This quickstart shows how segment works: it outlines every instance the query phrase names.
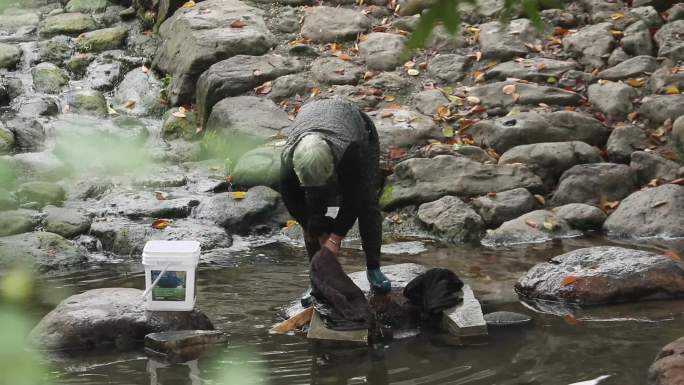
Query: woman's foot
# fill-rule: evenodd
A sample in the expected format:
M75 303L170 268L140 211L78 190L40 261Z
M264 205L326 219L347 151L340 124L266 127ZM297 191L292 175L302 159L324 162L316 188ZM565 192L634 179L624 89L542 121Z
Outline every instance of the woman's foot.
M388 278L378 269L369 269L366 274L369 283L373 292L384 294L391 292L391 284Z

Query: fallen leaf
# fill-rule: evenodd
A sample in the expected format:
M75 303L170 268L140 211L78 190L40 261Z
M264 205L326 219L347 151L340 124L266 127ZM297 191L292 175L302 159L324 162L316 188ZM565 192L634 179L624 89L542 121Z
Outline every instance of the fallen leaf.
M125 107L129 109L133 109L135 107L136 103L136 101L132 100L128 100L125 105Z
M647 185L649 187L657 187L658 185L658 178L654 178L649 181Z
M679 94L680 92L679 88L675 86L669 86L671 87L667 87L664 92L669 95Z
M624 32L619 30L611 30L610 32L613 37L620 37L624 36Z
M574 316L570 314L566 314L563 318L564 322L569 325L574 326L578 324L579 322Z
M232 199L237 200L242 200L246 198L247 194L246 192L238 191L234 192L231 192L231 195Z
M555 222L549 221L545 221L543 224L543 226L546 230L551 231L555 230L558 226L559 225Z
M411 76L418 76L420 74L419 70L412 68L407 70L407 74Z
M230 27L233 28L242 28L246 26L246 24L242 21L239 19L237 19L230 23Z
M162 230L168 227L170 223L167 219L156 219L151 225L151 227L158 230Z
M185 108L181 107L179 107L178 111L173 112L172 114L174 117L181 118L185 118L187 117L186 113Z
M488 195L487 196L490 198L494 198L498 195L497 194L496 192L490 192L486 194Z
M444 137L449 138L453 138L455 133L453 127L449 126L446 126L442 128L442 133Z
M388 111L386 111L381 114L381 118L388 118L393 116L394 114L395 113Z
M664 251L663 255L667 256L676 261L682 261L682 257L675 251L673 250L669 250L665 252Z
M480 99L477 97L473 96L469 96L465 98L467 99L466 100L469 104L474 105L480 104Z
M631 121L635 121L638 117L638 112L636 111L632 111L634 112L630 112L627 116L630 122Z
M396 100L396 97L392 95L385 95L383 98L384 101L387 102L392 102Z
M335 55L342 60L347 61L352 61L352 57L346 53L340 53L339 55Z
M567 276L563 279L562 284L562 286L566 286L574 284L577 280L577 277L573 276Z
M195 6L196 5L195 1L191 0L188 1L181 6L184 8L191 8Z
M650 206L650 208L656 208L664 205L668 203L668 201L658 201Z
M611 14L610 18L613 20L619 20L624 18L624 14L620 12L619 13L615 13Z
M311 91L310 97L315 97L319 95L321 91L320 88L316 87L313 87Z
M613 210L619 206L620 201L610 201L604 196L603 195L600 199L600 206L604 211Z
M299 224L298 223L296 220L289 219L291 220L287 220L286 225L287 228L291 228Z
M530 220L526 220L525 223L529 226L536 229L538 228L538 226L536 222Z
M475 53L475 58L478 63L481 60L482 56L482 52L479 51Z
M514 84L507 84L509 85L505 85L502 89L502 92L507 95L511 95L515 93L516 91L516 85Z
M447 118L449 117L451 113L449 107L445 105L440 105L436 110L437 115L441 118Z
M668 183L672 184L680 185L684 186L684 178L679 178L674 180L673 180Z
M269 82L266 82L259 86L255 88L255 91L257 95L265 95L271 92L272 88L272 84L269 80Z
M484 72L478 71L476 71L472 73L475 84L476 83L481 82L485 80L485 76Z
M636 88L642 87L644 85L644 81L641 79L629 79L625 82L629 85Z
M110 115L114 115L118 114L117 111L110 106L108 104L107 108L109 116Z
M537 202L542 206L545 206L545 199L542 195L536 194L535 193L534 197Z
M406 155L406 151L404 149L396 147L392 147L389 149L389 153L388 155L389 159L393 159L392 160L401 158L405 156Z
M407 61L403 66L407 69L409 69L415 67L416 63L413 61Z

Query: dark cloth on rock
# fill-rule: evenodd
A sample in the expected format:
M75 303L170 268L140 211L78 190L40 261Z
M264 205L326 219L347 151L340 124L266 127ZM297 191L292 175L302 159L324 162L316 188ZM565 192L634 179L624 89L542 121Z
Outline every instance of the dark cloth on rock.
M349 278L332 252L324 247L314 255L311 261L310 274L314 307L328 328L335 330L356 330L369 328L372 324L373 315L369 304L362 290Z
M432 268L421 274L409 282L404 289L404 295L413 305L418 306L423 314L430 316L439 315L442 311L459 303L462 302L461 291L464 284L456 274L450 270L441 268Z
M357 219L368 268L375 269L380 268L380 248L382 240L382 219L378 201L381 184L381 177L379 161L379 141L376 129L371 119L350 102L342 98L337 97L328 99L321 99L308 103L301 108L294 122L282 154L281 179L281 192L284 203L291 215L302 225L306 235L305 243L310 258L321 248L315 240L322 232L321 224L331 198L339 198L340 209L332 224L330 232L345 237ZM293 167L293 153L296 146L303 137L310 134L317 134L330 145L334 160L334 176L328 186L308 188L302 187Z

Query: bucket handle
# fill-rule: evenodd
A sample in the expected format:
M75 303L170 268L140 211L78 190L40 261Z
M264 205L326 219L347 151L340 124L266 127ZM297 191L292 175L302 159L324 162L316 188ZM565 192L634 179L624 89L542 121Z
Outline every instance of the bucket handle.
M171 263L168 263L161 271L158 276L155 280L150 286L150 287L145 290L141 297L141 298L145 299L156 286L167 270L170 267Z

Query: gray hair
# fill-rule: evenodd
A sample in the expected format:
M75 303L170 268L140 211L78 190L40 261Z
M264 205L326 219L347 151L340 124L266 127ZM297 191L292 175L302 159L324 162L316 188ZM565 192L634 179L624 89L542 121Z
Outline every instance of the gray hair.
M303 137L296 146L293 153L293 162L294 170L300 182L303 187L317 187L324 186L333 173L334 163L332 152L328 144L319 136L314 134L310 134Z

